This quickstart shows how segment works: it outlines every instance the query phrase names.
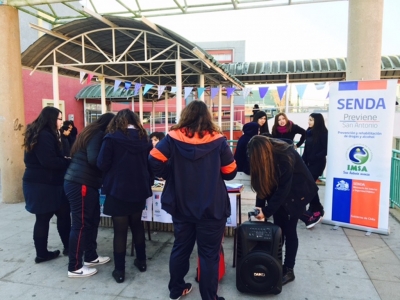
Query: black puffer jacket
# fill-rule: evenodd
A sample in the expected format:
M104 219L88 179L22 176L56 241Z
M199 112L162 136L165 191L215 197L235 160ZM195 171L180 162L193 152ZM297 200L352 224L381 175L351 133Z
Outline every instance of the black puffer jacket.
M105 134L104 132L100 131L89 140L86 149L80 150L73 155L71 162L68 168L64 179L70 181L95 188L100 188L102 184L102 172L98 169L97 165L97 158L102 144L102 140Z

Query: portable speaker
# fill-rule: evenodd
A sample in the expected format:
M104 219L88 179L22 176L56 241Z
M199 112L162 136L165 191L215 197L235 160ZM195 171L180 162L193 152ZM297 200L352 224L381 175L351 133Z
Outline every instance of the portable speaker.
M281 231L280 227L269 222L256 222L246 221L237 227L237 258L238 264L236 270L236 286L239 291L244 293L261 294L279 294L282 290L282 254Z

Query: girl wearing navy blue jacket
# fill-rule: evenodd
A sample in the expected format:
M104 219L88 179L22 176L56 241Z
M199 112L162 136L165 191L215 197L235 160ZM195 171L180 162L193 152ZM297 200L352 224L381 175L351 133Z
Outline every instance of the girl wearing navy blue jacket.
M55 214L57 217L57 229L65 249L69 248L69 236L71 224L69 205L68 201L63 197L63 177L68 166L69 160L62 154L62 147L60 142L59 131L62 125L62 114L59 109L52 107L44 107L36 120L29 124L24 135L24 142L23 146L25 150L24 159L26 168L23 177L23 191L26 203L26 210L36 216L36 221L34 226L33 235L34 243L36 250L36 255L35 262L39 263L53 259L59 256L60 250L50 251L47 250L49 227L50 220Z
M131 229L136 252L135 266L142 272L146 271L145 233L141 218L142 212L146 203L146 199L152 195L153 175L148 166L148 158L149 152L153 148L146 131L141 124L137 114L126 108L118 112L107 128L108 134L104 137L102 145L97 161L97 165L103 172L103 191L106 196L103 213L112 216L114 231L114 257L115 269L112 274L117 283L124 282L125 274L125 261L128 226Z
M192 284L185 282L184 278L189 269L189 259L196 241L201 270L200 291L202 299L210 300L223 299L217 296L218 280L218 268L220 248L226 222L231 213L230 203L224 180L232 180L236 175L236 164L231 151L225 138L218 127L213 123L211 115L205 103L201 101L193 101L183 109L179 123L171 127L171 130L165 138L160 141L150 153L149 160L155 176L165 178L166 182L161 199L163 209L172 215L175 239L169 262L170 274L169 288L170 294L170 299L178 299L192 290Z
M327 148L328 138L328 132L322 114L318 113L312 113L309 117L309 127L306 132L306 137L304 151L302 157L315 181L322 175L326 165ZM307 221L303 220L308 228L312 225L320 221L324 214L324 210L319 198L312 201L308 210L309 218Z
M285 245L285 257L283 267L283 274L282 283L283 285L294 280L295 276L293 270L298 247L297 226L298 219L305 211L306 206L314 198L318 195L318 188L310 173L298 153L292 146L285 142L275 139L262 136L255 136L250 141L248 145L248 151L250 163L251 179L251 187L257 193L256 206L261 212L255 217L259 219L266 219L272 216L275 224L282 228L282 240Z

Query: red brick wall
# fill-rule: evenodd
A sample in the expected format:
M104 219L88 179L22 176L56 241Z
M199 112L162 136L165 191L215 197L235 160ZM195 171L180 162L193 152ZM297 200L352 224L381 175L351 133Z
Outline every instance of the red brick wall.
M53 99L53 91L52 74L36 71L31 75L28 74L32 71L24 68L22 72L23 80L24 99L25 109L25 120L26 124L31 123L39 114L42 109L42 99ZM84 124L83 101L76 101L75 96L86 84L80 84L78 79L63 76L59 76L59 96L60 100L64 100L65 106L65 116L62 116L64 120L68 119L68 114L74 114L74 123L80 133Z

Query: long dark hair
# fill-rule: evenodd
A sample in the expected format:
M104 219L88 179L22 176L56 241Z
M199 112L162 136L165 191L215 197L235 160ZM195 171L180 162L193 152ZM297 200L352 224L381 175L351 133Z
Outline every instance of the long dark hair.
M313 138L313 143L314 143L319 139L321 135L326 134L327 134L328 131L325 125L325 122L322 114L318 113L311 113L310 116L311 117L314 119L314 123L313 127L307 129L307 131L311 130Z
M265 133L269 133L268 119L267 114L263 111L258 111L258 112L254 114L253 118L253 122L258 122L258 119L265 117L266 119L266 121L263 126L260 126L260 134Z
M284 117L286 121L286 125L283 127L286 127L286 132L290 132L292 128L292 122L290 122L285 113L278 113L275 117L274 124L272 128L272 135L276 136L278 132L277 131L278 126L280 126L278 122L279 121L279 117L282 116Z
M134 126L139 132L139 136L140 138L147 137L147 132L144 128L140 122L139 116L135 113L133 112L129 109L123 109L116 114L109 124L107 128L107 132L109 133L113 133L119 130L121 130L124 134L128 135L128 128L127 128L129 124Z
M278 183L279 174L277 174L276 165L277 165L276 158L280 156L284 156L284 160L289 161L290 166L294 166L294 156L287 151L292 146L280 140L259 135L255 135L249 142L247 146L247 152L249 159L252 190L256 192L259 198L264 199L272 194Z
M72 147L71 152L71 157L77 152L80 150L86 149L88 143L91 138L100 131L101 131L105 132L108 125L114 116L114 114L110 113L106 113L102 115L96 120L96 121L86 126L78 136Z
M203 101L194 100L187 105L182 111L178 124L171 126L170 130L175 130L180 129L184 134L190 138L194 137L197 132L200 138L203 138L206 133L213 135L215 133L222 133L219 127L213 122L211 114L208 109L206 105Z
M45 128L49 128L51 132L52 132L59 142L59 146L61 146L59 139L59 132L57 126L57 121L58 117L61 112L60 110L54 107L46 106L48 107L44 107L39 115L32 123L28 125L24 134L24 142L22 146L25 150L27 152L31 151L37 143L38 136L41 131Z

